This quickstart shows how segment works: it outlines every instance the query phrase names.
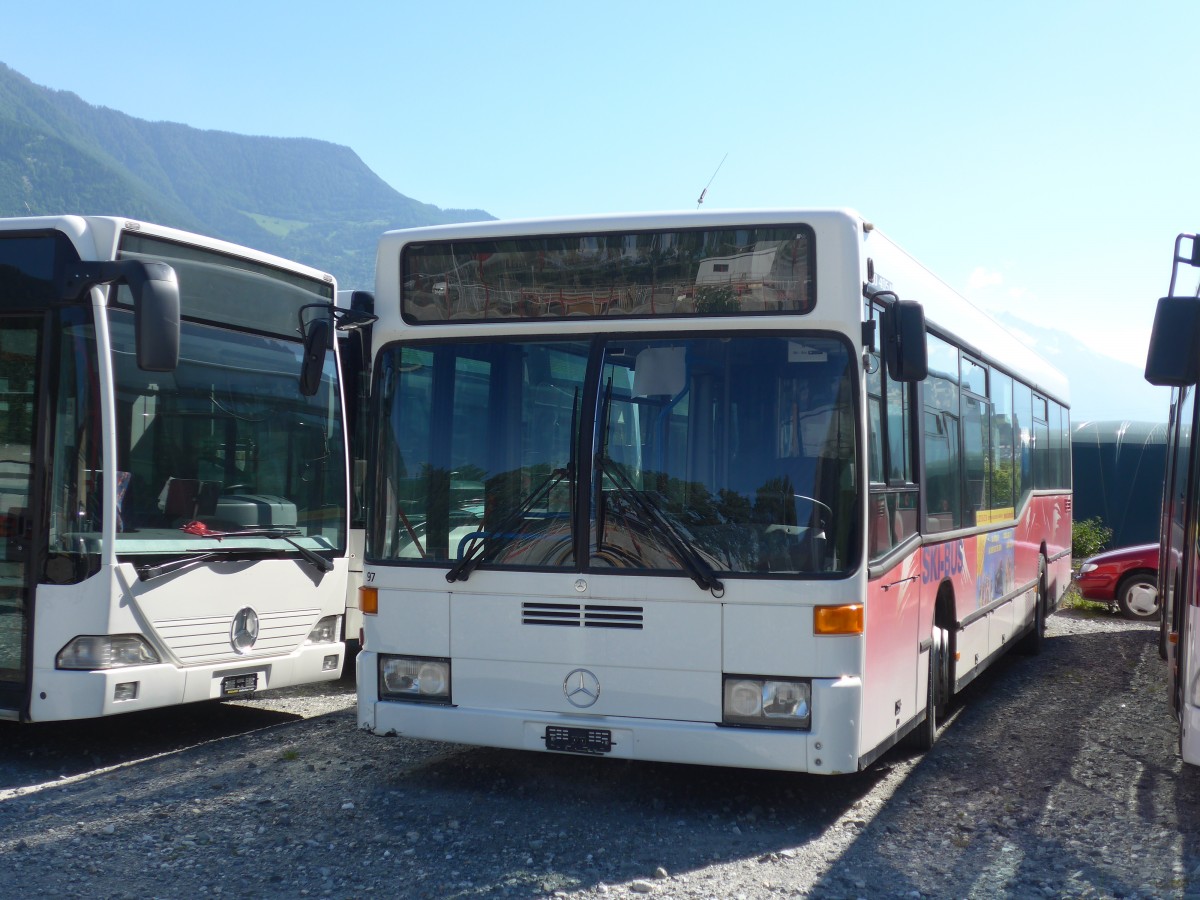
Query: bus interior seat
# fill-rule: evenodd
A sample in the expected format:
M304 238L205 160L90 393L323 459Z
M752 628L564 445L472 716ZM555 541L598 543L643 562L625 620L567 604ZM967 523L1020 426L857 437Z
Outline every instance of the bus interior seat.
M168 484L163 512L169 519L193 519L200 515L211 515L215 513L221 490L220 482L186 478L171 478Z
M168 482L163 512L170 519L186 518L190 519L195 517L200 483L198 479L178 478L171 478Z

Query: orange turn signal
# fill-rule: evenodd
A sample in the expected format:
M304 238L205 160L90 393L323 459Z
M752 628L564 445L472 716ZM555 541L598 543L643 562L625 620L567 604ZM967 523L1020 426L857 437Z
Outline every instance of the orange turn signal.
M369 614L373 615L378 613L378 589L374 587L361 586L359 589L360 610L363 615Z
M837 606L814 606L814 633L818 635L832 635L861 634L863 630L863 604L849 604Z

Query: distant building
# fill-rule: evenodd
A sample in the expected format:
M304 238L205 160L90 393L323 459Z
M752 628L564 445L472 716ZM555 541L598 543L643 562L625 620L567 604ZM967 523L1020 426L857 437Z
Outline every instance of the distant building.
M1072 454L1074 491L1073 516L1075 521L1098 517L1113 532L1111 546L1115 548L1157 541L1165 471L1167 427L1162 423L1111 420L1078 422L1074 426L1072 436Z

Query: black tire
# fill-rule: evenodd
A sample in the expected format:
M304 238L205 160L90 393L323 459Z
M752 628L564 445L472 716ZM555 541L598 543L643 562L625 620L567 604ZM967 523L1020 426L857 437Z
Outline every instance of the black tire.
M1182 618L1182 611L1178 609L1180 593L1179 584L1179 574L1177 570L1173 580L1173 584L1166 595L1174 598L1175 606L1169 616L1164 603L1162 603L1158 643L1160 657L1166 662L1169 658L1169 636ZM1160 604L1163 597L1160 596Z
M1034 656L1040 654L1044 646L1045 638L1047 601L1046 568L1045 556L1039 556L1039 566L1036 598L1035 599L1035 618L1033 630L1022 639L1018 648L1027 655Z
M1118 608L1124 617L1138 621L1153 621L1161 615L1162 603L1157 591L1156 578L1151 574L1140 572L1126 577L1118 586L1116 594Z
M1164 605L1160 619L1158 639L1158 651L1160 658L1166 662L1169 658L1168 646L1169 642L1169 635L1172 625L1168 618Z
M929 654L929 667L925 718L908 736L909 747L921 752L926 752L932 749L936 740L938 723L944 713L947 696L948 641L945 629L935 626L931 635L932 642Z

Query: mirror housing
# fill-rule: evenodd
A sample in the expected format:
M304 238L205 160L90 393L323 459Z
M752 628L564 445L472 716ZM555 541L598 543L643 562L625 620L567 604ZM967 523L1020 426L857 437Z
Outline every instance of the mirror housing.
M309 397L314 396L319 388L325 360L330 344L332 329L330 318L318 317L308 323L304 331L304 346L302 363L299 381L299 387L302 394Z
M354 290L350 292L350 300L349 309L356 313L372 317L370 321L374 321L374 304L375 300L373 292L362 290Z
M59 298L67 302L78 302L91 287L107 284L127 284L134 302L137 365L143 371L172 372L178 366L180 334L180 297L178 279L174 269L164 262L131 260L100 262L81 262L64 267L58 289Z
M137 363L140 370L155 372L173 372L178 366L180 346L180 295L178 281L174 269L165 263L130 261L130 268L125 277L135 302L135 331Z
M884 309L882 317L882 354L886 363L888 375L892 380L899 382L920 382L927 376L928 367L924 312L921 304L916 301L898 299Z
M1183 387L1200 383L1200 298L1183 296L1169 296L1159 300L1156 312L1147 355L1145 378L1150 384L1158 386Z

